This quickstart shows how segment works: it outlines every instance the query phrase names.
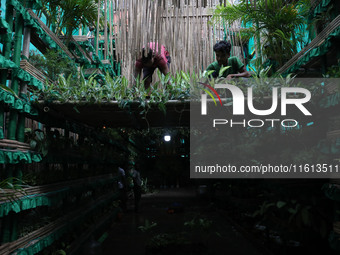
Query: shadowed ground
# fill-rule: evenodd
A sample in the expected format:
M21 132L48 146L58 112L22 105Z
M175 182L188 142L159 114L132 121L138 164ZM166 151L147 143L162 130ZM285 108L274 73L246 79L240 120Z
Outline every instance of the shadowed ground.
M246 255L269 254L257 246L257 248L247 239L240 232L223 212L216 210L209 206L208 200L198 197L194 190L184 189L174 189L170 190L162 190L157 193L144 195L141 202L141 209L139 213L134 213L132 203L129 203L129 209L120 221L113 224L108 232L108 235L102 246L104 255L118 254L123 255L166 254L221 254ZM154 235L166 233L172 236L183 237L190 240L191 244L177 246L172 244L165 250L146 250L146 245ZM142 226L146 226L146 221L157 223L157 226L151 228L144 233L137 227ZM185 222L194 220L195 227L184 226ZM205 228L201 226L207 223L211 223L210 227ZM202 224L198 223L201 219Z

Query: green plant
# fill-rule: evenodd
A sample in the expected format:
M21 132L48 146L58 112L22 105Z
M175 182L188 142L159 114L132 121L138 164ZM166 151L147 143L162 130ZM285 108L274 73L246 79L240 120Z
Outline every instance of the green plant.
M317 214L313 209L313 206L304 204L299 202L295 199L290 200L268 201L264 201L262 205L259 206L259 209L254 212L252 216L259 219L261 224L264 224L268 229L281 232L283 237L288 238L284 235L289 235L293 232L294 233L303 232L308 229L320 234L324 239L327 234L325 226L326 224L325 220L321 218Z
M1 89L11 94L18 99L22 100L12 89L4 85L0 84L0 89Z
M297 52L297 46L298 42L303 43L303 31L308 11L304 6L309 3L309 0L292 1L284 0L257 0L255 5L246 0L242 0L237 4L227 4L226 6L218 5L214 11L213 20L223 19L226 23L230 25L239 19L242 24L256 24L256 29L248 32L253 33L253 36L261 36L262 40L261 45L263 53L270 59L274 60L281 66Z
M42 154L44 156L46 156L48 152L49 147L49 143L43 131L39 129L37 129L33 131L29 128L26 128L25 131L25 136L26 142L28 142L33 150L35 150Z
M340 78L340 66L332 66L330 67L329 67L325 76L323 77L328 78Z
M141 230L144 234L144 232L148 232L152 229L157 226L157 223L153 222L150 222L147 218L144 223L144 225L139 226L138 229Z
M191 228L192 230L207 231L210 229L212 225L212 221L205 218L194 218L190 221L188 221L184 223L184 226L187 226Z
M158 234L152 237L148 243L147 246L148 248L157 250L161 250L165 249L164 251L169 248L172 247L176 247L182 245L188 244L190 243L187 239L183 234L184 233L176 234L172 234L164 233L162 234Z
M320 13L319 13L314 17L313 18L308 26L310 28L314 26L317 32L320 33L332 20L334 18L332 14L336 8L335 8L333 4L329 4L327 10Z
M140 103L141 113L146 115L147 112L153 104L157 104L157 107L165 113L166 111L165 103L171 99L183 100L189 98L190 94L190 87L192 86L189 74L181 73L177 73L177 76L171 77L169 74L165 76L159 73L160 79L159 83L154 84L152 92L145 90L143 81L139 82L138 79L135 84L130 88L128 83L128 79L124 77L115 77L113 78L107 73L105 77L105 84L100 84L96 79L95 73L86 79L81 68L77 79L74 79L70 74L67 78L63 75L59 75L56 84L46 83L42 91L34 91L35 99L42 99L47 101L52 100L57 100L61 102L74 101L85 101L91 103L99 103L113 101L113 100L117 101L122 108L129 107L129 103L133 101ZM166 89L166 87L169 80L174 81Z
M55 32L57 36L63 35L64 31L68 42L72 35L73 31L77 30L81 25L84 27L89 26L94 24L96 20L98 7L94 0L67 0L63 1L51 0L43 0L42 4L44 7L43 12L47 18L47 25L53 27Z
M10 177L0 181L0 189L1 197L4 197L12 203L16 203L17 202L15 201L19 199L19 195L23 195L21 196L27 195L26 191L24 189L27 185L23 183L23 181L15 177Z
M254 36L255 32L255 29L251 27L252 28L243 28L240 32L235 34L234 36L235 44L239 46L248 44L250 39Z
M67 254L64 250L60 249L61 250L58 250L52 253L52 255L66 255Z
M47 51L43 56L36 51L30 51L29 62L39 70L46 74L52 81L56 81L61 74L65 76L65 77L69 77L70 75L74 76L77 72L76 67L71 60L66 57L63 57L60 52L52 49Z

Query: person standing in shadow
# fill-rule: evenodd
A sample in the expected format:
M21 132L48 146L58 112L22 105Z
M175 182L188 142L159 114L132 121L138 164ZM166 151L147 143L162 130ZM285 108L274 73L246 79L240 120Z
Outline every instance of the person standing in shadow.
M134 210L136 213L139 212L139 206L141 198L142 188L142 183L139 171L138 171L133 167L131 167L130 172L130 174L133 180L133 184L134 202Z
M124 213L125 212L127 211L127 185L125 171L123 168L119 167L118 168L118 182L119 198L120 202L119 204Z

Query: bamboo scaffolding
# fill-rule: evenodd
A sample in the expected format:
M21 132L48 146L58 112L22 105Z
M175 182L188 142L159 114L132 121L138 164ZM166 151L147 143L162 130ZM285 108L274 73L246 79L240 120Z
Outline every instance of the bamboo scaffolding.
M100 11L101 3L100 5L101 1L99 0L98 1L98 13L97 22L96 37L96 55L98 55L99 51L99 28L100 26L99 27L100 23L99 25L100 21Z
M298 53L294 56L281 67L278 71L279 73L283 73L287 70L292 66L307 53L309 52L316 47L319 47L325 40L329 35L331 33L340 26L340 15L338 15L331 23L327 25L325 29L321 31L321 33L316 36L309 44Z
M43 22L40 19L31 9L27 9L27 11L30 15L30 16L36 20L41 27L54 41L72 60L74 57L74 56L63 43Z
M108 12L107 4L107 0L105 0L104 3L104 59L106 60L108 56L108 41L107 24L107 10Z
M3 189L3 193L1 193L0 200L0 204L8 202L12 203L25 197L33 195L37 196L41 195L42 196L50 192L55 192L66 188L70 189L74 188L78 186L85 186L91 183L92 183L109 179L113 179L114 181L114 176L111 174L107 174L103 175L84 178L76 180L61 182L63 183L57 183L46 185L31 187L20 190L7 189ZM15 201L10 201L9 202L8 197L16 197Z
M17 240L10 243L6 243L0 247L0 255L10 254L21 248L26 248L34 245L37 241L41 240L58 231L68 227L69 223L76 222L78 218L84 216L88 214L93 210L92 208L109 199L113 196L113 192L102 196L97 199L95 203L91 202L85 205L80 208L75 210L51 223L32 232L27 236L20 238Z

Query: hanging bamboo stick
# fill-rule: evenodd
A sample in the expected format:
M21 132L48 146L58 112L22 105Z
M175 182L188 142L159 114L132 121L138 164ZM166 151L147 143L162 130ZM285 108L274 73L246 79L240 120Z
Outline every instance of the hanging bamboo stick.
M99 25L100 21L100 7L101 2L102 1L98 0L98 4L97 23L96 38L96 55L98 55L99 49L99 31L100 23Z
M112 59L113 53L113 41L112 43L113 37L113 22L112 18L113 4L113 0L109 0L109 12L110 10L109 17L110 33L109 39L110 45L110 55Z
M108 51L108 41L107 24L107 0L105 0L104 3L104 57L105 61L107 59Z

